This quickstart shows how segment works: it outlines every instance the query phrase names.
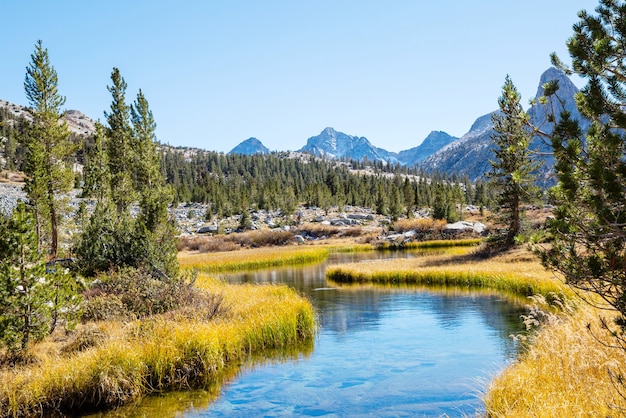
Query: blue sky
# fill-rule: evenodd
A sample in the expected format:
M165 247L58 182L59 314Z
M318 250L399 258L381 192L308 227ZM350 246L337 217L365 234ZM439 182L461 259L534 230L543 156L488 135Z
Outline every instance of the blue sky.
M0 70L0 99L27 105L23 87L25 71L37 40L41 38L58 73L60 93L67 97L66 109L79 109L92 118L101 120L111 101L107 88L112 68L117 66L128 84L127 99L131 103L141 87L156 117L158 140L172 145L191 146L227 152L249 136L259 138L270 150L295 150L305 145L307 139L329 126L348 134L367 137L374 145L394 152L415 147L434 129L458 136L465 134L477 117L495 110L505 76L509 74L526 102L535 95L540 74L550 66L549 54L554 51L569 63L565 46L580 9L595 10L598 0L495 0L383 1L358 0L272 1L184 1L61 1L38 0L34 1L7 1L2 6Z

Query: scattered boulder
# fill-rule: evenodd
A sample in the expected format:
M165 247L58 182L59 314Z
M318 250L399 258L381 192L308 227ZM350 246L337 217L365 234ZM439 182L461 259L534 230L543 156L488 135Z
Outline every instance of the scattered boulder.
M486 225L480 222L476 222L473 226L473 231L478 234L484 234L486 230Z
M217 233L218 231L218 227L216 226L204 226L200 228L197 231L198 234L213 233Z

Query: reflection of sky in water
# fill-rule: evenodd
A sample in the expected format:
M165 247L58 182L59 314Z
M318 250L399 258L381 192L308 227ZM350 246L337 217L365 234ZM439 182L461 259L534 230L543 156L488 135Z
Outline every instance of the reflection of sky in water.
M320 330L313 354L299 360L258 366L249 371L243 371L239 377L223 388L221 397L206 410L192 413L186 416L435 416L443 414L451 416L471 415L482 406L477 394L484 388L484 383L493 372L500 370L515 353L515 343L507 336L521 330L520 312L496 296L479 296L464 291L452 294L395 289L347 288L332 290L313 290L329 287L324 278L324 265L318 265L300 269L289 268L271 272L259 272L241 277L240 281L285 282L310 296L320 315Z

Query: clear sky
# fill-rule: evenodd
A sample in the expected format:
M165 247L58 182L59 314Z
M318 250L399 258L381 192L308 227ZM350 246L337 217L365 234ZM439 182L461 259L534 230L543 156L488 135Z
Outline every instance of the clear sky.
M591 12L598 6L598 0L290 0L195 0L22 1L6 0L0 8L0 99L28 106L23 87L25 71L37 40L41 38L59 75L59 91L67 97L66 108L80 110L92 118L104 120L103 114L112 101L107 89L112 68L118 66L128 85L127 100L132 103L140 87L148 100L156 120L158 140L165 143L228 152L246 138L256 137L272 150L294 150L306 145L306 140L329 126L348 134L367 137L374 145L394 152L415 147L433 130L441 130L458 137L466 133L476 118L497 108L497 101L505 76L509 74L526 102L536 94L540 74L550 66L549 54L556 51L566 63L570 61L565 46L581 8Z

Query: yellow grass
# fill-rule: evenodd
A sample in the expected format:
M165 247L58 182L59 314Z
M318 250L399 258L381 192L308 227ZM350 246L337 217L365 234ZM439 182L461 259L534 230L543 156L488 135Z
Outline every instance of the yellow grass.
M558 295L563 298L572 298L574 294L530 256L503 256L487 259L479 259L468 256L469 249L455 248L446 250L445 255L436 255L407 259L395 259L346 264L329 267L326 272L328 279L342 283L361 283L366 282L390 284L407 284L487 288L523 296L539 294L547 296Z
M311 263L324 260L328 255L328 249L320 247L268 247L270 248L248 249L244 249L239 251L212 253L200 253L186 252L180 253L178 258L181 268L190 269L196 269L200 271L216 273L216 272L237 271L279 266Z
M614 343L608 335L599 330L598 317L601 312L585 304L569 316L551 319L548 324L544 325L533 339L527 352L490 383L485 399L486 410L489 417L509 417L513 418L538 417L624 417L626 402L619 395L609 376L609 370L615 372L626 371L626 358L622 349L609 348L605 345ZM588 323L592 324L592 329L602 342L598 341L586 327Z
M107 338L102 344L74 355L64 356L57 351L40 353L38 364L0 372L0 416L24 416L37 415L56 410L77 411L95 407L111 407L132 401L143 395L167 390L207 386L219 379L227 368L239 365L251 356L265 349L278 349L298 346L306 352L310 351L315 328L314 312L310 303L285 286L265 285L227 285L201 275L197 285L211 292L222 294L228 310L226 315L213 321L185 320L183 316L165 315L127 324L104 322L98 325Z

